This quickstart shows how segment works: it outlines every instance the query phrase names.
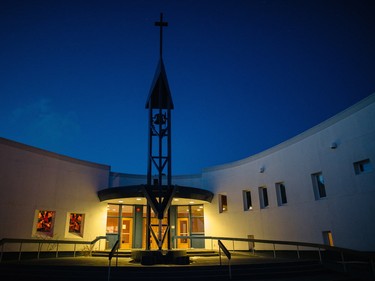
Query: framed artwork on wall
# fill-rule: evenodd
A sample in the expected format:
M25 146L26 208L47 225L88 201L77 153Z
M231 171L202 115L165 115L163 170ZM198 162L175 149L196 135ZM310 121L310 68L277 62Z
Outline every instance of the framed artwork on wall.
M78 235L82 237L83 235L84 218L84 214L80 213L70 213L69 216L69 233Z
M37 233L48 236L53 236L54 221L55 215L55 211L45 210L38 210L37 213L37 222L36 229Z

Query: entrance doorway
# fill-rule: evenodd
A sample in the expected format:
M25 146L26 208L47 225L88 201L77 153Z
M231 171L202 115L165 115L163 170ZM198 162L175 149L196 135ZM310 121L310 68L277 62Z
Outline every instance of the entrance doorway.
M168 236L165 232L167 231L167 218L163 218L162 222L162 226L161 233L162 237L161 238L165 235L165 238L162 245L162 249L167 249L168 247ZM157 238L159 235L159 220L156 218L151 218L151 226L152 230L156 236ZM157 240L155 240L151 232L150 237L150 249L153 250L159 249L159 246Z
M131 218L123 218L122 221L121 230L121 234L120 241L121 241L120 245L120 249L131 249L132 247L132 231L133 219Z
M180 236L189 236L189 219L187 218L178 218L177 223L177 235ZM177 248L181 249L185 249L189 248L189 239L185 238L181 238L177 239Z

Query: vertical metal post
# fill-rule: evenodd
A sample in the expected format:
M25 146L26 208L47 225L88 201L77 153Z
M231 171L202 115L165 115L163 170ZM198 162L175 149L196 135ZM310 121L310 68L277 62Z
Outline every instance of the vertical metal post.
M146 210L147 212L146 221L147 225L146 230L146 250L150 250L151 238L151 233L150 229L151 221L151 208L149 204L147 202L147 206Z
M56 243L56 258L58 258L58 249L59 243Z
M110 279L110 275L111 263L111 259L109 259L108 272L108 276L107 280L109 281Z
M74 252L73 256L76 257L76 243L74 243Z
M275 259L276 257L276 252L275 247L275 243L273 243L273 253Z
M40 257L40 254L42 246L42 243L40 243L38 244L38 248L37 259L41 258Z
M221 249L219 246L219 255L220 267L222 265L221 256Z
M231 260L232 259L228 259L228 265L229 275L229 279L232 279L231 268L231 262L230 264Z
M343 268L344 272L347 272L346 263L345 265L344 255L343 251L340 251L342 263L343 264Z
M20 244L19 252L18 261L22 260L21 259L22 247L22 241Z
M322 258L320 248L318 248L319 258L320 263L322 263Z
M3 253L4 249L2 248L4 248L4 244L3 243L1 249L0 262L2 261Z
M299 246L298 244L297 247L297 258L300 259Z

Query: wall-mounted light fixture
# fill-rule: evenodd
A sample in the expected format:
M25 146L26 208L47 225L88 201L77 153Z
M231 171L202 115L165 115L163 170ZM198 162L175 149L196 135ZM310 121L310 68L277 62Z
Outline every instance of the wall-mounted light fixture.
M263 166L261 167L260 168L259 172L262 173L264 173L265 169L265 167Z
M330 146L331 149L336 149L337 147L337 143L336 142L332 142Z

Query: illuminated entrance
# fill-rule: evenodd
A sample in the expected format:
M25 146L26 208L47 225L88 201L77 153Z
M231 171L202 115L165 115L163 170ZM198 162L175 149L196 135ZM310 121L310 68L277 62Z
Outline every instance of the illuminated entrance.
M129 249L147 249L147 237L146 233L147 227L147 209L145 205L108 204L107 209L107 216L106 235L109 242L106 248L110 249L118 239L120 242L120 249L126 250ZM171 234L179 236L204 236L204 208L203 204L197 204L195 205L172 205L169 211L171 228ZM190 239L178 238L171 247L179 249L200 248L204 248L204 244L199 240L190 241ZM151 236L150 239L150 249L155 250L159 249L158 240ZM151 216L151 224L158 223L158 219L152 211ZM168 241L164 240L162 247L167 247ZM167 216L162 221L163 225L166 225ZM166 226L161 230L166 232Z

